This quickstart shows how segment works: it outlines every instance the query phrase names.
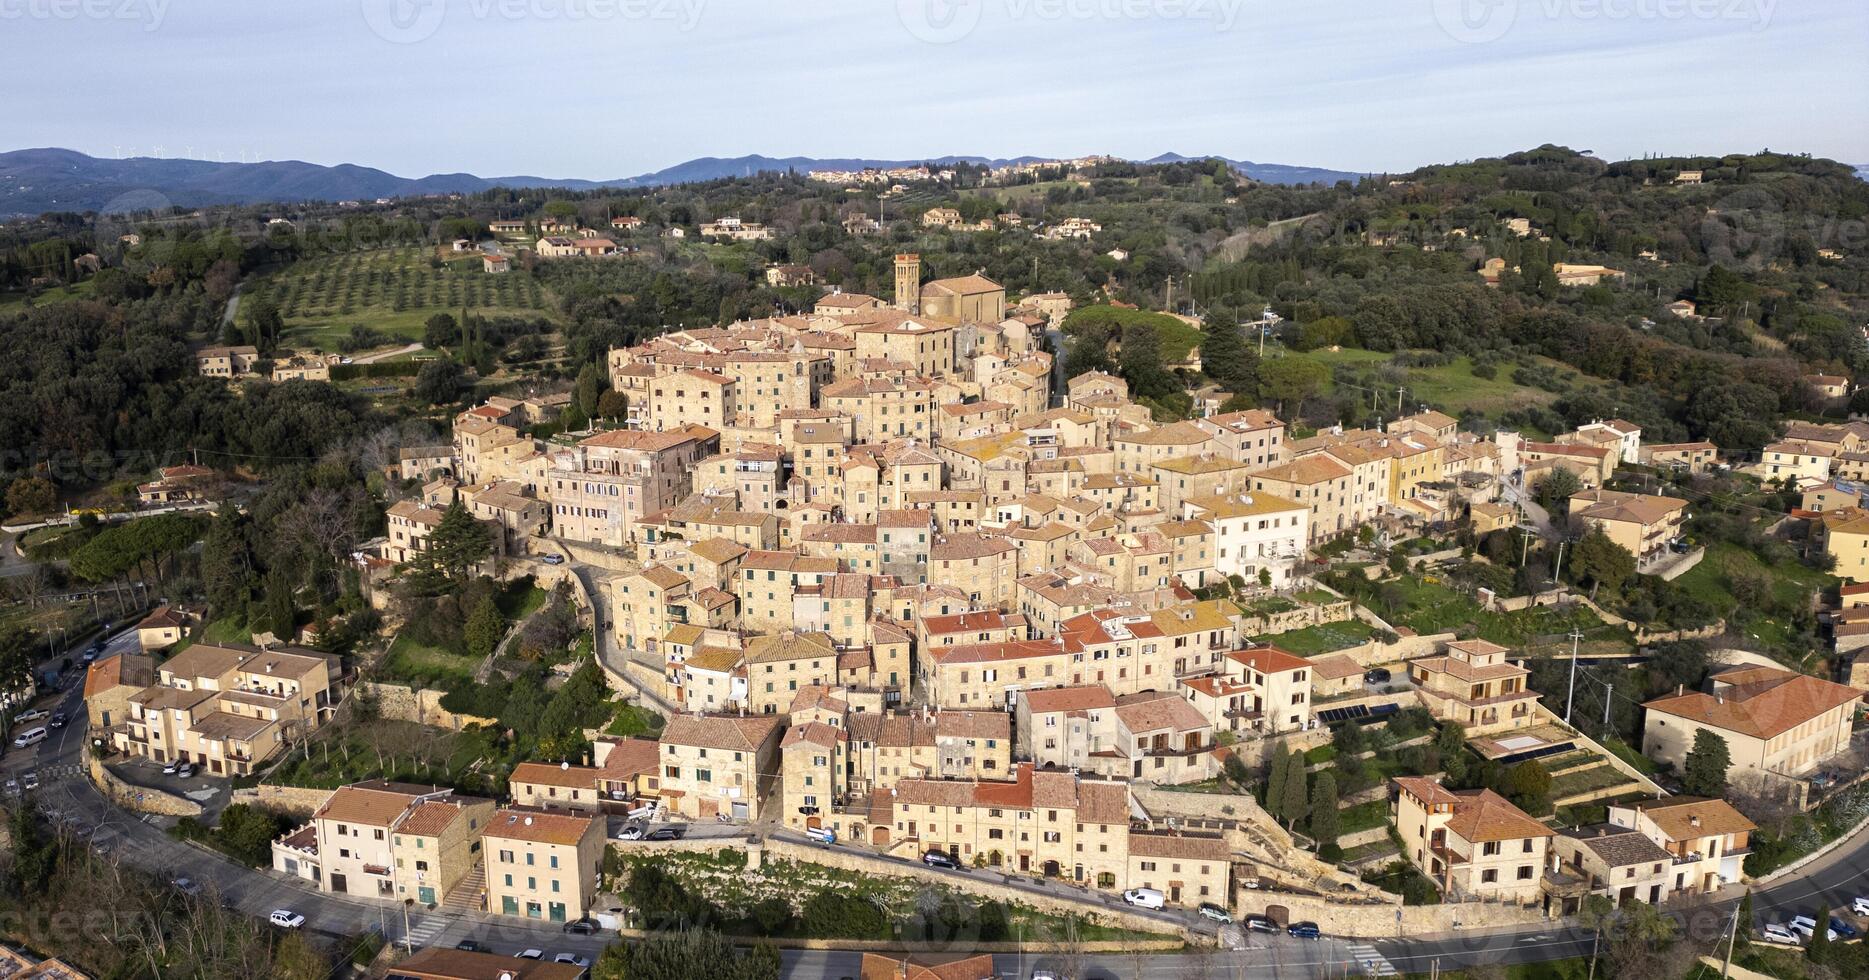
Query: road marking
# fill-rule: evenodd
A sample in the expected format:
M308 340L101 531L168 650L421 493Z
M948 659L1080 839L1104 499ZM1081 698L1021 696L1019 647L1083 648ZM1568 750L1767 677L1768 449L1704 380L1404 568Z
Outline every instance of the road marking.
M1346 946L1350 954L1367 975L1379 977L1396 976L1398 972L1385 956L1373 946L1366 943L1353 943Z

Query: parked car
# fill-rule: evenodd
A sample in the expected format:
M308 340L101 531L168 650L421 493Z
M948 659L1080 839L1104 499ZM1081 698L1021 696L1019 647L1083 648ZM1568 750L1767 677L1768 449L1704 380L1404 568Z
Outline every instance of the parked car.
M1835 915L1829 917L1829 926L1831 938L1850 939L1855 938L1858 934L1858 929Z
M1165 894L1155 889L1142 888L1126 890L1122 895L1124 902L1130 905L1142 908L1159 910L1165 907Z
M4 786L4 792L9 795L13 795L20 792L20 785L17 779L6 779Z
M1304 921L1291 924L1286 930L1291 937L1315 940L1321 939L1321 933L1315 922Z
M616 833L616 840L634 841L642 839L645 834L645 827L639 824L628 824Z
M186 778L191 777L195 774L196 770L195 766L191 763L187 762L180 762L176 769L176 775L181 778Z
M269 921L275 926L287 929L297 929L302 927L306 920L303 915L286 909L278 909L270 912Z
M1816 925L1815 921L1812 917L1800 915L1792 919L1787 925L1790 930L1806 940L1814 939L1814 932ZM1838 938L1835 929L1826 928L1827 938L1833 941Z
M1197 909L1198 915L1222 923L1229 923L1233 921L1231 914L1224 908L1214 903L1201 903Z
M470 939L464 939L457 943L455 948L460 951L477 952L486 952L486 950L481 944L474 940Z
M1247 931L1255 932L1276 933L1281 931L1276 921L1268 916L1260 914L1249 914L1244 917L1243 924Z
M14 723L25 723L38 721L49 717L49 712L44 709L32 709L17 715L13 718Z
M646 836L645 840L657 841L680 840L685 834L685 826L667 826L650 831Z
M1778 924L1767 924L1759 931L1759 938L1763 942L1795 946L1800 944L1800 937L1785 926Z
M573 935L593 935L597 929L596 923L589 919L583 918L566 923L563 929L565 933Z
M514 954L514 958L519 958L533 960L542 960L544 956L544 952L536 948L528 948Z
M1852 901L1852 910L1853 914L1864 917L1869 917L1869 897L1859 896Z
M36 771L29 770L23 773L21 777L21 784L25 790L30 791L38 789L40 785L40 779Z
M186 895L193 896L199 893L200 889L199 883L187 877L178 877L171 880L170 885L177 891Z
M1365 672L1364 678L1367 684L1382 684L1390 682L1392 675L1391 671L1385 668L1373 668Z
M563 564L565 559L562 555L555 553L548 553L540 556L540 561L545 564L554 566Z
M947 852L936 850L931 850L924 853L921 860L926 866L949 869L958 869L960 864Z
M163 766L162 771L163 775L175 775L181 763L175 761L171 761Z
M34 727L22 732L14 738L13 743L15 747L22 748L30 747L46 740L49 734L47 729L43 727Z
M559 953L554 957L553 962L559 964L573 965L581 969L586 969L591 965L591 961L587 956L571 953Z

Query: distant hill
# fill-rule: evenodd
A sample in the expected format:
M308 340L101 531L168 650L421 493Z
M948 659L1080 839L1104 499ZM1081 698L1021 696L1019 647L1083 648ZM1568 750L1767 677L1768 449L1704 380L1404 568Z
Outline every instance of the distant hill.
M1247 177L1267 183L1284 184L1334 183L1339 180L1354 181L1365 175L1329 169L1266 163L1220 158ZM1144 162L1153 164L1183 162L1202 159L1204 157L1188 157L1172 153L1166 153Z
M497 187L560 187L568 189L631 188L697 182L769 172L909 166L924 162L997 166L1048 159L1040 156L1003 159L951 155L926 161L748 156L733 158L704 157L636 177L600 181L520 175L489 178L458 172L407 179L382 170L348 164L326 166L296 161L236 163L154 158L102 159L67 149L41 148L0 153L0 217L15 217L53 211L129 211L172 205L185 207L272 202L362 200L442 193L470 193ZM1357 175L1316 168L1228 161L1251 178L1283 184L1350 179ZM1194 159L1170 154L1147 163Z

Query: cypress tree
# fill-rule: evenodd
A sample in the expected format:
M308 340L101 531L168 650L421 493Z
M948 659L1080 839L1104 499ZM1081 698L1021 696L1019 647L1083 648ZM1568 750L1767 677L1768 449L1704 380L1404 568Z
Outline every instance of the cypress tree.
M1296 825L1305 815L1307 800L1307 775L1304 756L1294 748L1291 754L1289 769L1283 790L1282 814L1286 821L1288 829Z

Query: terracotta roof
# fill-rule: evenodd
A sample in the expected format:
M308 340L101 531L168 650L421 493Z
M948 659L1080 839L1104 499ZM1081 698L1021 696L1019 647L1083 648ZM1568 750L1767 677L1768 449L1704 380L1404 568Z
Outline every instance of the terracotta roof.
M360 784L338 788L314 814L314 819L323 819L367 826L388 828L409 809L421 800L418 794L388 789L369 788Z
M432 800L418 803L395 828L395 833L416 836L432 837L438 836L463 812L467 804L491 802L477 798L451 797L445 800Z
M1762 739L1772 738L1863 697L1863 692L1825 680L1773 667L1738 667L1719 672L1710 679L1718 693L1691 692L1659 698L1643 704L1646 709L1680 717L1701 724Z
M1561 834L1593 852L1611 868L1622 868L1645 864L1670 863L1672 855L1645 835L1633 829L1604 824L1561 830Z
M1301 669L1313 666L1312 661L1274 646L1270 645L1231 652L1226 655L1228 659L1251 667L1261 673L1270 674Z
M1337 654L1311 660L1311 666L1318 677L1328 680L1333 680L1364 674L1364 668L1353 659L1345 655Z
M1218 863L1229 861L1231 853L1224 838L1173 834L1131 833L1128 838L1129 852L1132 857L1147 857L1192 860L1206 860Z
M781 750L800 744L810 744L832 749L839 742L847 740L849 735L845 730L820 722L810 722L802 725L796 725L787 730L781 741Z
M155 682L154 659L142 654L124 653L93 662L87 669L83 695L87 699L118 687L147 688Z
M595 826L601 839L603 829L595 822L601 818L556 811L543 811L529 808L509 807L496 812L483 830L483 836L492 838L516 840L576 847Z
M1693 799L1673 798L1668 800L1640 801L1630 805L1633 809L1647 816L1670 841L1685 841L1701 837L1748 832L1757 829L1756 825L1725 800L1698 798Z
M1550 837L1555 835L1550 828L1528 815L1501 796L1488 789L1455 792L1454 812L1446 824L1448 830L1473 843L1522 839L1530 837Z
M585 972L576 965L513 958L509 956L439 947L428 947L399 962L391 973L416 977L425 980L558 980L575 980Z
M589 788L594 786L598 772L597 768L578 765L568 765L529 761L518 763L509 778L509 783L519 783L576 788Z
M1081 686L1035 690L1023 692L1022 696L1031 714L1045 714L1057 712L1073 712L1115 707L1116 701L1106 685L1085 685Z
M614 740L599 772L599 778L609 780L621 780L644 774L657 772L660 764L661 747L659 741L642 738L624 738Z
M662 744L674 744L752 752L756 752L781 724L781 720L777 715L733 716L705 716L689 714L678 714L669 718L661 738Z
M1136 735L1163 730L1179 732L1210 730L1211 726L1207 719L1185 699L1175 694L1166 692L1146 692L1119 698L1114 710L1124 726Z

